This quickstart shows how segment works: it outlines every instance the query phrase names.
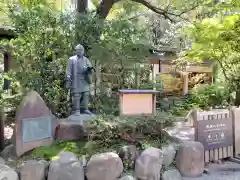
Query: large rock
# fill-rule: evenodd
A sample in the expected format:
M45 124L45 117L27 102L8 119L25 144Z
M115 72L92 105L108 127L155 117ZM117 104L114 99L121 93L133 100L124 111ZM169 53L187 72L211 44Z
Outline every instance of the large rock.
M187 141L180 144L179 149L177 153L176 160L176 165L182 176L187 177L197 177L201 175L203 173L204 169L204 149L203 145L199 142L193 141Z
M163 157L162 151L161 150L157 148L152 147L143 151L142 153L137 159L135 163L135 173L138 179L145 180L159 180L160 178L160 171L162 167Z
M30 150L43 145L47 145L51 144L54 139L55 131L57 124L56 118L54 117L45 103L38 93L34 91L32 91L23 99L20 105L17 110L15 120L16 120L15 125L15 130L14 132L16 137L15 140L15 144L16 152L17 156L20 156L26 152Z
M190 126L185 125L185 122L177 122L178 125L173 127L168 127L164 129L163 130L162 132L170 139L174 142L175 142L179 143L187 141L194 141L195 139L195 128Z
M45 177L49 176L48 175L48 172L50 163L48 161L44 160L40 160L39 162L44 164L45 168Z
M124 163L128 163L129 167L129 168L133 169L134 167L135 161L136 159L139 155L138 151L136 147L137 146L131 145L127 146L124 146L120 148L119 153L118 153L120 158L121 158L123 163L126 162Z
M4 159L0 157L0 164L5 164L5 160Z
M46 165L44 163L33 160L31 160L24 164L20 171L20 176L21 178L19 179L24 180L45 180L46 178Z
M48 175L48 180L84 180L84 171L83 167L79 161L78 161L76 156L73 153L69 152L61 152L56 160L52 160L50 163Z
M12 169L5 165L0 164L0 180L16 180L20 179L18 178L18 174Z
M1 151L1 156L6 160L11 157L15 157L16 155L15 151L15 147L12 143L11 145L9 145L3 149L2 153Z
M166 166L170 166L168 165L172 164L173 161L175 157L176 153L176 145L174 144L170 144L162 147L163 157L163 165Z
M180 174L178 170L174 169L170 169L172 170L168 170L163 173L162 178L164 180L182 180L181 174Z
M123 171L123 164L120 158L117 154L112 152L107 152L109 153L96 154L91 157L87 165L86 174L87 179L90 180L115 180L120 176Z
M83 138L84 136L84 129L82 124L78 121L73 121L65 119L61 119L60 121L59 119L59 124L56 131L56 139L59 140L78 140Z

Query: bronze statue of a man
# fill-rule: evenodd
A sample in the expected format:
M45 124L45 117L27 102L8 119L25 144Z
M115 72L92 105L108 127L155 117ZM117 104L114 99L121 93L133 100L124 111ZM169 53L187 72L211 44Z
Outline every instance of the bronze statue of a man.
M66 81L67 79L66 85L67 87L70 91L71 101L72 99L73 111L75 113L70 116L75 116L74 119L78 119L77 118L76 116L80 116L80 110L81 104L84 109L84 114L92 115L88 108L90 86L91 82L89 77L91 76L92 72L94 69L91 64L89 60L84 55L84 47L80 44L75 47L75 51L76 55L73 56L68 59L66 71Z

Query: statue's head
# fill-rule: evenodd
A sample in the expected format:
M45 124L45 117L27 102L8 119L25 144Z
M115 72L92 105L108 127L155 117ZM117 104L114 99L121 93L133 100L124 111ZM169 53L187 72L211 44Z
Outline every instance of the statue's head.
M79 44L75 47L75 51L77 55L77 56L82 57L84 54L84 47L80 44Z

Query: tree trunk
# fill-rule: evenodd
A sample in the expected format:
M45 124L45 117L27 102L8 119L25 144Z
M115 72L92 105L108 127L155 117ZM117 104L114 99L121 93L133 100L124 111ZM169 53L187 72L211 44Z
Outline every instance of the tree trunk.
M238 91L237 89L236 93L235 106L240 106L240 89L238 87Z
M100 19L105 19L109 13L114 4L115 3L119 0L102 0L98 8L97 9L97 14Z
M140 87L140 64L137 63L135 66L135 88L139 89Z
M77 12L80 13L86 13L87 12L88 4L88 0L78 0L77 3Z

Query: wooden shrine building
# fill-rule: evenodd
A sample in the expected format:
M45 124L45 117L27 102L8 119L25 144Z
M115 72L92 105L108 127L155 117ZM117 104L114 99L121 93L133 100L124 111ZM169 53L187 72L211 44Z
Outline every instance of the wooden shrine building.
M213 61L206 60L201 63L188 63L185 65L178 66L175 61L177 58L176 51L177 53L177 48L164 47L162 49L153 52L151 56L148 58L148 62L152 65L152 78L155 83L160 79L162 83L163 87L163 92L167 93L180 92L184 95L188 94L189 90L194 87L194 85L201 83L201 84L208 83L212 83L213 75Z

